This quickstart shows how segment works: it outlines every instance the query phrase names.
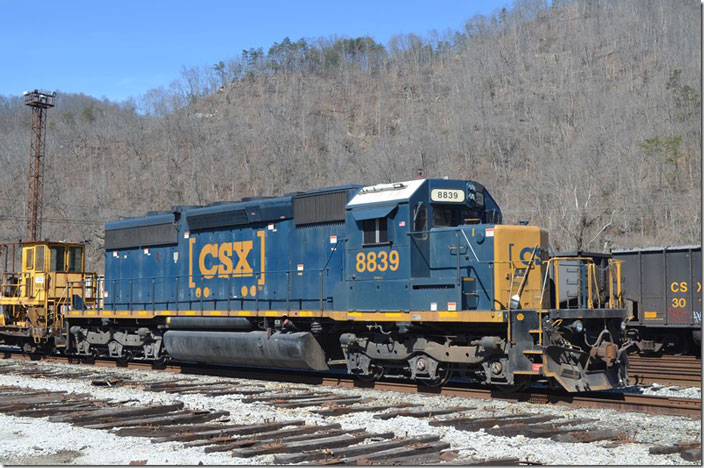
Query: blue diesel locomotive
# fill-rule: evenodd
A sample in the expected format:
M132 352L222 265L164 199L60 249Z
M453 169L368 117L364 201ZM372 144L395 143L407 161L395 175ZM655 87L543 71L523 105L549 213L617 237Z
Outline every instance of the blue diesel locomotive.
M571 308L559 302L557 259L548 257L548 233L532 225L503 225L501 210L481 184L465 180L423 179L371 186L342 186L265 198L253 198L202 206L176 206L172 210L108 223L105 228L105 276L102 308L74 306L67 314L68 353L87 357L100 356L157 361L167 359L251 366L323 370L342 368L364 380L385 376L411 379L430 385L442 384L452 376L508 388L522 387L540 379L573 391L608 389L626 384L626 355L622 339L627 313L622 304L617 264L609 264L609 292L595 290L591 260L572 257L569 261L584 274L579 305Z

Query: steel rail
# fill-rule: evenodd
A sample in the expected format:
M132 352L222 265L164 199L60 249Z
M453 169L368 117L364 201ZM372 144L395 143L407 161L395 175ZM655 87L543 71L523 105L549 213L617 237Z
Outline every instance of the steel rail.
M98 360L93 365L108 367L125 367L131 369L153 369L182 374L245 378L254 380L299 383L332 387L364 389L457 397L551 405L569 406L573 408L608 409L624 412L635 412L662 415L702 418L701 399L655 396L614 392L569 393L537 388L532 388L525 392L513 393L499 391L468 384L454 383L440 387L430 387L402 381L385 380L376 382L362 382L348 375L295 370L279 369L274 371L265 369L183 363L171 363L165 366L157 367L148 363L130 362L122 365L112 360ZM44 359L50 362L75 362L75 360L59 356L51 356Z
M666 385L693 386L701 386L702 380L702 360L690 355L678 356L644 357L636 355L629 356L629 376L635 383L642 384L647 384L658 383Z

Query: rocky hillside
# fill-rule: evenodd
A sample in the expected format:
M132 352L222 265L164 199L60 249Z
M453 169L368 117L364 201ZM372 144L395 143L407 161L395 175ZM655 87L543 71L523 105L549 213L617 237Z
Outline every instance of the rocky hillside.
M267 50L251 49L206 69L184 69L182 78L168 87L151 91L138 101L118 104L79 95L59 95L56 108L49 111L44 237L91 240L92 265L100 270L103 222L181 204L201 204L256 195L272 195L341 183L376 183L413 178L420 167L428 177L470 178L485 184L503 208L507 222L526 221L546 227L555 250L606 250L615 247L700 243L701 233L701 24L700 3L693 1L563 1L518 0L511 9L469 19L462 30L441 34L397 36L384 46L369 38L283 41ZM14 241L22 236L31 114L19 97L0 98L0 201L0 238Z

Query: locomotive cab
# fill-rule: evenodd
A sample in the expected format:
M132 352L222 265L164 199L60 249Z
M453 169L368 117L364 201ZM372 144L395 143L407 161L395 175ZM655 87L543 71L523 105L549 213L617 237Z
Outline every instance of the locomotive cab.
M350 372L369 379L379 375L406 377L431 383L442 382L452 373L506 388L524 385L548 378L571 391L604 389L622 385L626 378L626 359L620 346L625 310L613 289L605 302L596 298L591 275L583 285L579 295L585 299L578 309L562 310L553 286L557 274L549 258L547 232L534 225L501 225L502 215L491 194L474 181L429 179L364 187L347 205L348 239L346 249L347 307L352 313L376 323L377 332L344 334L341 339ZM379 323L390 316L404 317L410 321L394 325ZM437 334L438 322L452 330L450 334ZM603 298L605 291L596 289L596 294ZM594 268L587 265L590 276Z
M408 311L417 310L440 311L474 310L482 303L491 309L491 301L486 298L473 297L469 282L475 280L478 272L465 258L473 248L469 243L465 229L470 228L470 236L480 232L475 227L482 223L501 223L501 213L496 203L480 184L471 181L422 179L390 184L381 184L363 188L347 205L346 282L345 297L335 298L347 302L348 309L363 311Z
M34 352L40 347L54 342L59 347L64 341L64 313L73 307L84 308L95 305L95 274L85 272L85 246L81 243L59 242L24 242L22 243L4 244L0 247L4 268L0 290L0 337L5 343L19 345L28 352Z

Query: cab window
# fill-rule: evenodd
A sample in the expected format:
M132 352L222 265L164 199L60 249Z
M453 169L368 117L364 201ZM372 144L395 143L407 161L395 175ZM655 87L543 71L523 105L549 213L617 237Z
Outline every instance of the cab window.
M481 213L475 209L467 209L463 207L444 205L433 205L433 227L455 227L464 224L478 224L481 220Z
M457 218L458 212L457 207L453 206L433 205L433 226L438 227L452 227L458 225Z
M363 237L363 241L364 245L377 244L388 242L387 217L377 218L362 221Z
M482 220L482 211L475 209L469 209L464 211L462 223L467 224L479 224Z
M32 248L26 248L28 249L24 249L25 255L25 270L33 270L34 268L34 249Z
M45 247L42 245L35 247L35 270L44 271L45 265Z
M82 268L82 248L78 247L69 247L69 259L68 272L80 272Z
M51 247L50 268L51 271L65 271L65 247L61 246L55 246Z
M421 240L426 240L428 237L428 233L423 231L428 231L428 226L427 207L421 201L415 205L413 213L413 228L415 232L423 232L420 234L415 234L414 237Z

